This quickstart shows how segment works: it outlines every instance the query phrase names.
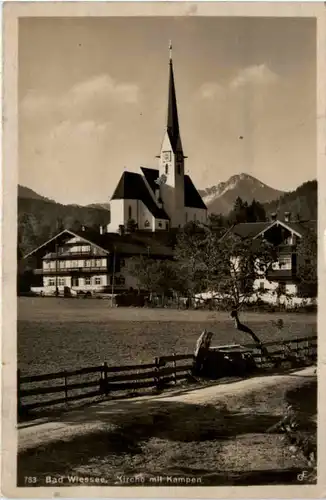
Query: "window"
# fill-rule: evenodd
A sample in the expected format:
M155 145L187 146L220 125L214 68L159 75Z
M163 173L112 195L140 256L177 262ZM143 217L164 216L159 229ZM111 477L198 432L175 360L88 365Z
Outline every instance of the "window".
M265 285L264 281L261 281L259 284L259 290L262 292L266 291L265 290Z
M95 267L102 267L102 260L100 259L96 259L95 263Z
M65 268L65 261L59 261L59 268L61 269Z
M49 279L48 280L48 286L55 286L55 279L51 278Z
M55 269L56 265L56 262L54 261L50 261L49 264L49 268L51 269Z
M72 287L78 287L79 285L79 278L76 276L72 276L72 278L71 283Z
M89 277L85 277L85 285L91 285L91 278Z
M169 224L170 223L166 222L166 230L170 229L169 228Z
M158 227L161 228L162 228L162 222L158 222Z
M168 164L166 164L165 167L165 173L167 176L168 172Z
M94 280L95 285L100 285L102 284L102 280L101 277L95 277Z
M150 223L147 219L144 224L145 227L149 227L150 225Z
M131 219L132 217L132 209L131 205L129 205L128 210L128 219Z
M279 269L291 269L291 256L283 256L279 258Z
M65 278L58 278L58 286L65 286Z

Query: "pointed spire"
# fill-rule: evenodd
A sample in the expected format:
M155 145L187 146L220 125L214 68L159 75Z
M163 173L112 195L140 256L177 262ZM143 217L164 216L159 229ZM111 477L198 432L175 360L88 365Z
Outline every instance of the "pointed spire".
M172 43L170 40L169 47L169 80L168 103L167 125L167 129L173 150L175 151L176 147L179 141L181 145L180 137L178 115L177 108L177 104L174 79L173 65L172 56Z

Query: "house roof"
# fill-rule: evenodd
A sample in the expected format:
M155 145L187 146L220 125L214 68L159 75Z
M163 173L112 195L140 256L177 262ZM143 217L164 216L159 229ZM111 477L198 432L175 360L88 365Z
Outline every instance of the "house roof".
M207 209L207 208L202 199L200 195L194 185L191 179L188 175L185 175L184 178L184 203L186 207L193 208Z
M169 220L169 217L163 208L160 208L156 203L149 192L141 174L127 171L124 171L122 175L116 188L110 200L121 199L133 199L142 201L144 204L155 218L160 219Z
M270 222L250 222L248 223L239 223L235 225L232 229L232 232L237 235L243 238L254 238L271 226L274 223Z
M122 255L147 255L159 257L173 257L173 251L172 247L153 237L143 234L131 233L133 234L120 235L117 233L107 233L101 234L94 231L76 231L64 230L35 249L24 258L26 258L38 252L44 256L54 251L58 240L59 244L63 244L72 237L79 237L85 241L101 249L106 254L116 252Z
M298 236L302 236L306 234L316 225L315 221L297 222L289 222L281 220L275 220L277 221L259 222L238 223L230 230L235 234L243 238L255 238L262 234L267 230L273 226L277 224L282 226L297 234Z

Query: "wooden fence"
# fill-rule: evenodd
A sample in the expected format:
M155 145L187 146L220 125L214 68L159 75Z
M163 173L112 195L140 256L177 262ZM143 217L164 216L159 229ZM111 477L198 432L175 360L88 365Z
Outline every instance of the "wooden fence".
M43 407L69 403L73 401L116 393L136 392L140 389L151 388L162 389L168 384L187 378L191 372L194 358L192 354L180 355L174 355L155 358L154 363L119 366L108 366L106 362L100 366L92 367L71 371L63 371L39 375L22 376L19 369L17 373L17 391L18 413L22 414L26 411ZM56 394L61 396L44 399L44 395Z
M18 414L23 416L26 411L43 407L66 404L70 402L98 396L108 396L114 393L131 394L141 389L152 388L160 390L169 385L188 378L192 372L194 358L192 354L175 354L168 356L156 357L153 363L121 366L108 366L106 362L100 366L85 368L76 370L28 376L22 376L19 369L17 373L17 392ZM270 357L265 358L256 343L242 346L250 351L258 368L264 369L269 367L271 360L277 365L277 361L285 361L291 359L304 360L314 362L317 357L317 336L293 339L282 342L268 342L263 345L268 349ZM229 346L217 346L216 349L223 352ZM48 399L44 398L47 394L60 395Z

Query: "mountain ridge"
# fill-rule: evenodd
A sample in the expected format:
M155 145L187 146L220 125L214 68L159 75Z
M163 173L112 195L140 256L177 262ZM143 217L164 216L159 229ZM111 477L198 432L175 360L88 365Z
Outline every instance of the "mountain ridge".
M251 203L254 199L262 204L267 203L279 198L287 192L285 192L271 187L249 174L243 173L233 175L226 181L199 191L208 209L209 213L213 213L227 215L232 209L235 201L239 196L244 202Z

